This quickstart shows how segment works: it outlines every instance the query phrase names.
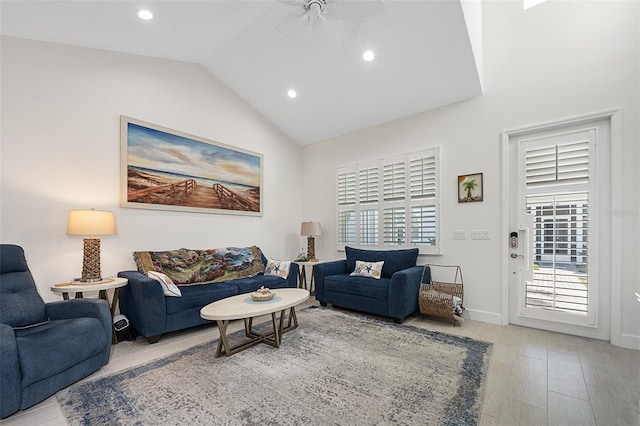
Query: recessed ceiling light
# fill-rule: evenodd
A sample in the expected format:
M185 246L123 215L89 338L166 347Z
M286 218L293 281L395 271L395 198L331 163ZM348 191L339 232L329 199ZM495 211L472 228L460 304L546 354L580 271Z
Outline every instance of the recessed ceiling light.
M368 62L372 61L375 57L375 55L373 51L371 50L366 50L362 55L364 60Z
M291 89L287 91L287 95L291 98L296 98L297 94L295 90Z
M153 13L152 13L148 10L140 10L138 13L138 17L141 19L145 20L149 20L153 18Z

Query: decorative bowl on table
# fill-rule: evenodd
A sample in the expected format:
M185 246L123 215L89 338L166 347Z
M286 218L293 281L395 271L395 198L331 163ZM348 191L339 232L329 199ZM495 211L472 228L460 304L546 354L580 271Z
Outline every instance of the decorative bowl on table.
M274 293L269 290L269 288L265 288L263 285L261 288L254 292L250 293L252 300L257 301L268 301L270 300L274 297Z

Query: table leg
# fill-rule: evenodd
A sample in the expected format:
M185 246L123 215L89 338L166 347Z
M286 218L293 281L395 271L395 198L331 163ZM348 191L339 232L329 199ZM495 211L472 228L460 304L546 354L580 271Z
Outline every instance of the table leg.
M220 334L220 338L218 344L215 357L220 357L224 352L227 357L231 355L228 341L227 336L227 328L229 321L227 320L216 320L219 330Z
M249 318L245 318L244 320L245 332L245 336L248 337L252 337L252 333L253 317Z
M275 312L271 314L272 316L272 324L274 332L274 336L275 346L277 348L279 348L280 344L281 334L281 328L278 328L276 322L276 314ZM282 321L282 316L281 318L281 323Z
M99 298L108 302L109 307L112 321L115 316L115 313L117 308L118 300L119 288L115 288L113 298L111 303L108 298L108 293L106 289L99 291ZM112 322L112 344L117 344L117 339L115 329Z
M273 333L263 334L258 334L252 330L253 318L244 318L245 334L250 340L238 345L234 347L230 346L227 333L229 320L217 320L220 336L216 351L216 358L223 355L230 356L262 342L279 349L283 334L298 327L298 323L295 308L291 306L285 326L286 309L281 311L279 321L275 312L271 314L271 320L273 329Z
M306 269L305 265L299 265L299 288L303 288L306 289L307 287Z
M69 294L68 292L64 292L62 293L63 299L64 300L69 300Z

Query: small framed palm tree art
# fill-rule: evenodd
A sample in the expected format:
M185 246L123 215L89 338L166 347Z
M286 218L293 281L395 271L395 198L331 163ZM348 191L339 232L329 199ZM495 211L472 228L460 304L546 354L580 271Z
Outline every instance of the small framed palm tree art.
M479 201L483 201L483 173L475 173L477 174L462 175L458 177L458 202L462 203Z

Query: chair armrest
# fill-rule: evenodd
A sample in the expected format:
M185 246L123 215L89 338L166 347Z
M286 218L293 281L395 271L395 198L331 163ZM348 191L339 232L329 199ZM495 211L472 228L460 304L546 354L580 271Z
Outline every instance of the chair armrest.
M347 264L346 260L338 260L334 261L321 263L313 266L313 277L315 284L316 299L321 302L324 302L324 281L327 276L342 274L347 273L346 268Z
M287 279L287 287L293 288L297 288L298 287L299 265L293 262L290 264L289 273Z
M125 315L136 330L145 337L150 337L157 336L165 332L166 328L166 297L163 292L161 285L155 280L147 277L137 271L124 271L117 274L120 277L128 279L128 285L121 288L119 294L120 312Z
M15 334L13 330L9 325L0 323L0 418L5 418L19 410L21 398L21 370L19 362Z
M108 337L108 341L111 341L112 335L112 319L109 305L106 300L98 299L71 299L69 300L52 302L45 304L45 310L47 317L54 320L63 319L67 319L89 317L97 318L102 324Z
M423 266L416 266L399 271L393 274L389 286L389 292L388 296L390 316L401 321L408 315L418 310L419 306L418 299L420 287L420 283L423 270Z

